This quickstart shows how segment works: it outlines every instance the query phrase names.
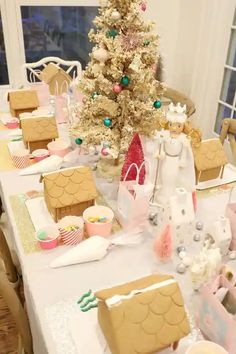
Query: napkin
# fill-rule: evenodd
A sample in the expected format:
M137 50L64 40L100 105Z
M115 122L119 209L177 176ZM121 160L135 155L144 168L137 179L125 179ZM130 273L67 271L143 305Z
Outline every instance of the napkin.
M31 175L49 172L55 171L60 169L63 163L63 158L60 157L56 155L53 155L31 166L26 168L19 172L19 175L22 176Z
M141 232L143 232L139 229L137 229L128 234L124 233L117 233L117 236L113 238L107 239L97 235L90 238L82 242L61 256L57 258L50 263L50 268L57 268L77 264L89 262L96 261L100 260L105 257L109 250L111 246L117 246L134 245L138 244L142 241Z

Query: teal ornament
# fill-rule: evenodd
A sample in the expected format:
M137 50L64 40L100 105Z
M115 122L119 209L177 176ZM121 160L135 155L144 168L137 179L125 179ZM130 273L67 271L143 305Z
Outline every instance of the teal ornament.
M153 104L153 106L157 109L161 108L162 104L160 100L156 100Z
M111 143L107 141L104 141L103 143L103 147L106 148L110 148L111 147Z
M95 93L92 93L91 97L94 99L96 99L97 98L99 94L97 92L93 92Z
M81 138L77 138L76 137L75 142L77 145L82 145L83 141Z
M123 86L128 86L130 82L130 80L128 76L124 76L123 78L122 76L121 83Z
M115 29L110 29L112 30L108 30L106 34L107 37L109 38L113 38L114 39L119 33L119 31Z
M45 231L39 231L37 234L38 239L42 241L46 240L47 238L47 232Z
M150 41L146 40L145 40L143 44L144 46L148 46L150 43Z
M109 118L105 118L103 122L105 123L103 124L107 127L110 127L112 124L112 120Z

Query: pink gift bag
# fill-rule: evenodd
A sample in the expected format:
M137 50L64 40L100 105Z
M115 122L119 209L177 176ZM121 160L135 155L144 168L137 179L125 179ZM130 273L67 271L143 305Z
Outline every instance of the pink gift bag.
M230 250L232 250L236 251L236 202L232 202L232 196L234 188L233 187L230 193L229 201L226 207L226 210L225 215L230 221L231 230L232 234L232 240L230 246ZM236 188L235 189L236 191Z
M197 307L197 323L205 338L217 343L226 349L231 354L236 354L236 341L235 337L236 329L236 287L231 284L223 275L219 275L216 279L202 286L199 296L199 303ZM217 290L224 288L228 291L222 302L219 299L216 295Z
M47 106L49 105L50 95L49 85L46 83L42 81L43 82L35 82L35 76L31 71L30 78L30 86L31 90L35 90L37 93L38 98L39 102L39 106ZM40 74L40 71L39 72Z
M64 92L65 93L60 93L63 91L62 88L63 85L67 85L67 93L68 91L68 83L65 81L64 81L60 88L60 92L59 93L58 83L56 83L56 87L55 104L55 116L57 123L67 123L69 119L69 115L68 108L69 101L68 94Z
M145 163L144 161L139 168L135 163L131 164L128 169L123 181L120 182L119 187L118 193L117 214L119 220L121 224L124 228L128 228L144 226L147 221L148 217L149 203L149 194L146 190L147 185L139 185L140 170L144 167ZM126 180L131 168L135 168L137 173L136 180L128 181Z

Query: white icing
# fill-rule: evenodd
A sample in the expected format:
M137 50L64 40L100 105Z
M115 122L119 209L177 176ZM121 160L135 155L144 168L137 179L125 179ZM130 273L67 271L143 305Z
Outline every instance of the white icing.
M141 289L137 289L133 290L127 295L115 295L105 301L108 307L111 307L119 305L123 300L127 300L138 294L143 293L161 288L172 284L176 283L176 280L174 279L169 279L162 282L154 284L145 288Z

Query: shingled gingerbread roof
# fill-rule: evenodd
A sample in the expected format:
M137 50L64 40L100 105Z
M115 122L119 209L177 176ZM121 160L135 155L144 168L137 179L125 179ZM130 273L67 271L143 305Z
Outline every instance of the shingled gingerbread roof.
M95 183L93 178L91 169L88 167L78 167L76 168L71 168L62 170L57 172L51 173L44 175L44 190L45 196L50 204L51 208L60 208L75 205L84 202L88 201L93 200L97 197L97 192Z
M47 117L42 117L22 118L21 121L21 125L22 129L23 139L26 142L33 142L52 139L58 138L58 131L56 122L55 117L49 117L51 116Z

